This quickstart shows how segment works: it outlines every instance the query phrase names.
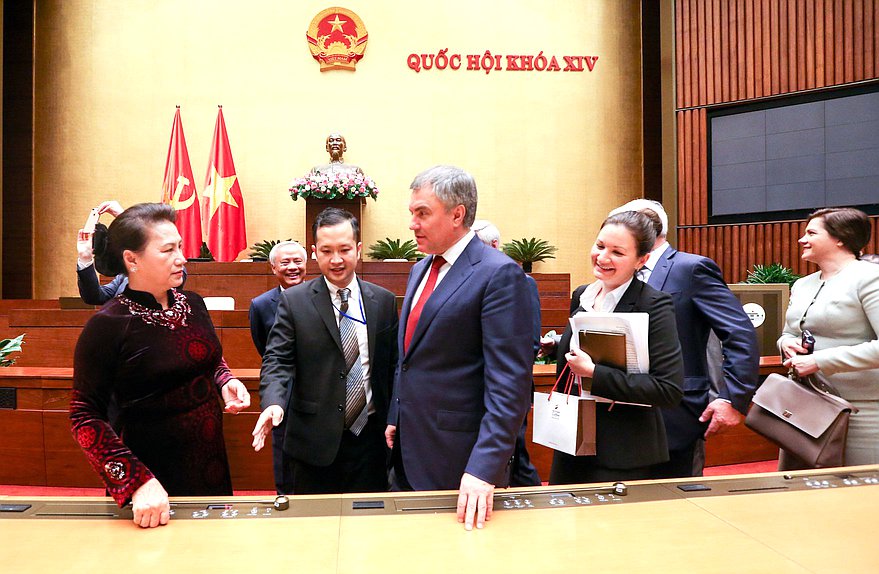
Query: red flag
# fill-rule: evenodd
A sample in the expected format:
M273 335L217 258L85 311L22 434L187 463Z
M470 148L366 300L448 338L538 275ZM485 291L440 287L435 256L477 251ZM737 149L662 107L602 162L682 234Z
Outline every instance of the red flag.
M162 203L170 204L177 212L177 227L183 241L183 255L188 258L195 258L199 256L202 244L202 233L200 204L185 140L179 105L174 117L162 188Z
M216 261L234 261L238 254L247 247L243 198L233 161L221 106L218 113L202 198L202 215L204 225L207 229L207 245Z

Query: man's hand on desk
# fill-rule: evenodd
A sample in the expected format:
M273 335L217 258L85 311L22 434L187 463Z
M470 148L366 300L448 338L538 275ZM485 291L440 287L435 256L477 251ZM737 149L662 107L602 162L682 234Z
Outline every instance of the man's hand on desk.
M280 424L284 416L284 412L281 406L275 405L269 405L260 415L252 432L253 440L252 445L255 451L260 451L264 446L266 437L271 433L272 429Z
M744 417L728 402L722 399L715 399L706 408L700 417L700 422L705 422L710 421L709 425L704 435L705 440L715 434L720 433L741 423Z
M493 500L494 485L488 483L468 473L464 473L461 480L457 506L457 520L465 524L466 530L472 530L475 521L476 528L480 529L484 527L486 521L491 519Z

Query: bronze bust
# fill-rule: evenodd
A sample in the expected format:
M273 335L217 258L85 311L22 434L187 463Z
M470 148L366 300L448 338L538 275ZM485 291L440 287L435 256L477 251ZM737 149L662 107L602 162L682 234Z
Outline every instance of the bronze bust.
M330 157L330 163L312 168L312 173L318 173L329 174L334 172L341 174L363 174L362 170L356 165L344 163L343 155L347 148L345 139L341 134L333 133L326 138L326 150Z

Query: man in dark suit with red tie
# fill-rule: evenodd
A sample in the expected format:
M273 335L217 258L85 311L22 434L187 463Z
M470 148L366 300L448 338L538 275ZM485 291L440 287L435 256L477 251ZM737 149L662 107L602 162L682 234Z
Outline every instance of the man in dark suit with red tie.
M517 434L530 403L533 356L529 286L521 268L507 256L483 244L470 228L475 218L477 203L476 185L471 175L452 166L436 166L418 175L412 183L409 209L412 216L410 225L419 249L430 256L412 267L402 307L398 365L386 436L393 453L396 488L407 490L459 489L457 516L469 531L475 523L479 529L491 515L494 487L508 484L509 464Z
M298 494L387 491L387 451L384 434L397 354L396 340L398 325L395 297L390 291L357 278L354 271L361 252L357 219L349 212L329 207L318 216L313 226L314 250L322 276L285 290L281 297L275 323L270 333L262 363L260 389L262 411L253 432L255 449L259 451L272 428L287 418L284 449L294 460L293 491Z

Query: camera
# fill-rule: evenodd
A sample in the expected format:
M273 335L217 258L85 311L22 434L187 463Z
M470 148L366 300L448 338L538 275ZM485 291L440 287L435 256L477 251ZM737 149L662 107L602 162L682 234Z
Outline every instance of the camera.
M809 330L803 330L802 336L801 345L806 351L805 354L812 354L814 351L815 343L815 339Z
M97 208L91 209L91 211L84 226L83 227L83 231L86 233L91 234L95 232L95 228L100 216L100 212Z

